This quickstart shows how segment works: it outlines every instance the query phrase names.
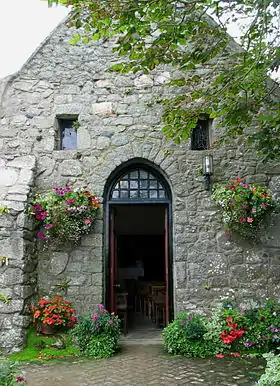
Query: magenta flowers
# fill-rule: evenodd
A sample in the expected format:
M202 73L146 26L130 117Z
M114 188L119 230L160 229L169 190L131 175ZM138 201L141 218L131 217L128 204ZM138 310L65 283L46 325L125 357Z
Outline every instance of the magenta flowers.
M45 194L38 194L31 205L28 212L35 220L38 230L37 234L38 238L46 242L51 240L60 243L67 241L78 242L82 235L86 234L90 231L95 219L97 211L100 205L99 200L96 195L92 194L90 191L83 187L72 187L67 185L64 187L55 187Z

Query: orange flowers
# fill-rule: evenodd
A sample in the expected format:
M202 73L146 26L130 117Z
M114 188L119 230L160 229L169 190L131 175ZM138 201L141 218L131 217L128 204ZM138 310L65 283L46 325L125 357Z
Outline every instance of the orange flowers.
M70 328L75 324L76 320L74 313L71 302L65 300L60 296L56 296L51 299L46 297L41 298L36 305L31 307L31 311L33 315L33 320L34 324L40 323L44 325L55 326L64 326Z

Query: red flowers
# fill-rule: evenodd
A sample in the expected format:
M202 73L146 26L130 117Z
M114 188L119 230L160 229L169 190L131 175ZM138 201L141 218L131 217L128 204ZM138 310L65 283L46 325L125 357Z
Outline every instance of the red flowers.
M26 381L25 378L21 377L23 376L18 376L16 379L16 383L25 384Z
M52 299L45 297L41 298L37 303L37 305L31 307L31 311L33 315L33 320L34 324L40 323L44 325L57 326L66 326L69 328L73 327L74 323L76 322L76 318L74 315L74 310L70 302L65 300L60 296L56 296Z
M238 328L238 324L237 323L233 323L233 321L232 317L228 317L226 320L229 330L228 330L221 332L220 336L224 344L230 344L232 343L237 339L243 336L245 332L243 329L236 329Z

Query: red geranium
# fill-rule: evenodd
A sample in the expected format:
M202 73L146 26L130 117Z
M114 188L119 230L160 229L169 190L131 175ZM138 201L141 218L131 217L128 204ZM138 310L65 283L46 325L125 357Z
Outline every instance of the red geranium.
M34 324L40 323L44 325L56 326L72 328L76 321L75 312L72 306L71 302L64 299L60 296L54 296L53 298L43 297L38 301L36 305L31 306L31 311L33 315L33 320Z
M233 321L232 317L228 317L226 320L229 329L220 333L220 336L224 344L229 344L233 343L236 339L238 339L244 335L245 331L244 329L238 329L238 324L233 322Z

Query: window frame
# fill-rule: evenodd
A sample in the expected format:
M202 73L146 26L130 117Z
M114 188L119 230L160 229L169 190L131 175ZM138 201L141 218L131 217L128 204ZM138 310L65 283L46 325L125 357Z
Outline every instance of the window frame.
M62 151L72 150L77 150L78 146L77 129L73 128L73 123L78 121L78 115L69 115L63 114L65 115L57 115L55 119L56 131L57 135L56 136L56 149ZM64 127L63 122L67 122L65 121L70 121L72 122L71 129L72 127L76 132L76 147L73 149L67 148L63 149L63 136L64 130L68 127Z
M196 127L191 131L190 140L190 150L197 151L201 151L210 149L211 145L211 138L210 131L211 133L212 123L213 119L211 119L208 117L202 117L198 119ZM194 146L199 144L197 139L197 144L195 141L195 132L199 130L199 126L202 127L205 132L203 140L205 141L206 146L204 147ZM202 137L201 135L200 141L202 142Z

